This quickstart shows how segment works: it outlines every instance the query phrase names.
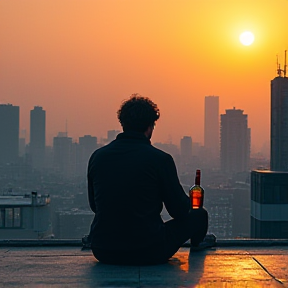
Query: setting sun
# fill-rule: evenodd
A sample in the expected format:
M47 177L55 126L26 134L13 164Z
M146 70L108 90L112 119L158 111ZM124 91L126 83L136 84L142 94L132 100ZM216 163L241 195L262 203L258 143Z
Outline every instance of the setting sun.
M239 37L240 42L244 45L247 46L251 45L254 41L254 35L253 33L249 31L244 31L246 32L241 33Z

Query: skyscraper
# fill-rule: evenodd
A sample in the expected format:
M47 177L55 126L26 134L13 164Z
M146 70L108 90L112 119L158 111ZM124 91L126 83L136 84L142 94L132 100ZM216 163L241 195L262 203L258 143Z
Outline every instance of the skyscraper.
M218 158L219 156L219 142L220 144L219 137L219 96L206 96L205 99L205 108L204 129L204 147L210 152L212 157L214 158Z
M247 114L243 114L243 110L238 109L232 108L234 109L227 109L225 114L221 114L221 142L220 146L221 170L225 173L235 173L248 171L249 167L250 151L250 128L248 128L247 118L248 118Z
M32 166L36 168L43 168L44 166L45 154L45 149L46 139L45 135L46 127L46 112L42 107L36 106L35 106L33 110L30 111L30 153L32 162Z
M271 148L270 169L273 171L288 171L288 77L282 77L280 75L271 81Z
M256 170L251 172L251 238L288 238L288 151L288 79L286 76L286 50L285 52L285 59L284 70L280 70L280 64L277 71L278 75L271 82L271 150L270 169L273 171L262 171ZM281 76L284 71L284 77Z
M0 104L0 164L12 163L16 163L18 161L19 151L19 106L14 106L11 104Z

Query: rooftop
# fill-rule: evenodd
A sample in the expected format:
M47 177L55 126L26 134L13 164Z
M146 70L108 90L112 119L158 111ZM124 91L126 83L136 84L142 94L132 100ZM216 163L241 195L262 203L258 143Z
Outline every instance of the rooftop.
M0 241L0 271L1 287L138 287L288 287L288 241L260 240L247 241L239 240L225 240L217 242L217 246L206 251L190 252L190 247L182 247L167 264L151 266L118 266L101 264L93 256L91 250L81 250L80 241L38 241Z

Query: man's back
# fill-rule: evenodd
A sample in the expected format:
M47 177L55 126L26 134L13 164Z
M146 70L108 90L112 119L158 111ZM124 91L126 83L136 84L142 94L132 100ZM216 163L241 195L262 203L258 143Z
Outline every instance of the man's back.
M177 175L175 166L171 156L162 151L157 149L150 144L150 140L141 133L133 132L126 132L118 135L116 139L106 146L96 150L89 161L88 174L89 196L90 205L95 214L95 219L93 225L94 244L102 248L129 249L148 246L152 243L163 241L165 236L163 223L160 215L164 202L171 216L178 218L187 214L189 209L189 201L180 184Z

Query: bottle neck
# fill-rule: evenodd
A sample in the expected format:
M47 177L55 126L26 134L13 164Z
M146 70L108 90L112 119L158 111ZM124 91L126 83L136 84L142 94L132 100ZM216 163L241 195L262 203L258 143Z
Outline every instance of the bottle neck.
M200 174L201 176L200 171L201 170L197 170L196 173L195 181L195 185L201 186L200 185Z

